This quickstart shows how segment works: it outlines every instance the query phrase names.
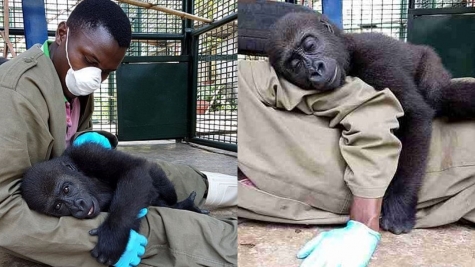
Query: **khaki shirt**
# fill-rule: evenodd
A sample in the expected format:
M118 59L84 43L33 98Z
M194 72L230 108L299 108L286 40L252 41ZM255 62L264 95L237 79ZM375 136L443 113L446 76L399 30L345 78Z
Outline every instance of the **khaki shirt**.
M378 91L357 78L347 77L345 84L334 91L321 93L310 90L303 90L285 80L278 77L267 61L240 61L238 67L239 97L239 118L238 152L239 166L258 188L271 194L303 202L317 208L339 214L348 212L353 195L368 198L378 198L383 196L396 170L401 144L393 133L399 126L397 118L403 116L402 107L389 89ZM287 135L300 142L282 141L279 138ZM289 120L293 112L308 114ZM266 126L275 124L275 127L259 127L264 118ZM307 166L302 168L296 168L292 166ZM286 125L281 124L285 119Z
M50 59L45 56L38 44L27 51L0 66L0 247L20 256L58 266L103 266L90 256L90 250L94 247L96 238L88 235L88 231L97 227L104 218L100 216L95 219L81 221L68 216L60 219L39 214L30 210L20 195L20 184L22 176L25 170L35 163L59 156L65 148L66 119L64 97L60 81L56 71ZM81 97L82 108L78 131L90 130L91 125L90 120L92 113L92 96ZM108 138L113 139L109 134ZM118 143L113 141L113 145Z

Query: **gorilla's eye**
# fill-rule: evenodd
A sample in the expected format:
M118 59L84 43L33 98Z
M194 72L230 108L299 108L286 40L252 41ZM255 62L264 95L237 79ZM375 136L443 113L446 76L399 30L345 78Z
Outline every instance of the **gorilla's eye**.
M69 193L69 186L65 186L63 189L63 191L65 194Z
M300 63L300 60L298 59L294 59L291 61L291 65L294 69L295 68L299 67Z
M55 205L54 209L56 210L60 210L62 206L62 203L59 202Z
M307 39L304 43L303 47L305 51L312 51L314 50L316 46L314 41L309 38L307 38Z

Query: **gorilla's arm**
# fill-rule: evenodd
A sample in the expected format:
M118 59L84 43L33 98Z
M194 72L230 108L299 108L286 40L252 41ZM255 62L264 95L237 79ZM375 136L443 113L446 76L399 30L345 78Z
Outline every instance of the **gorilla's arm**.
M151 182L147 182L150 177L139 165L138 167L124 174L118 179L116 191L113 197L109 211L109 215L105 221L97 229L93 230L91 234L98 235L98 243L91 253L93 257L97 258L99 262L109 265L115 264L125 250L131 228L138 232L140 224L140 220L136 218L139 210L148 206L148 194L151 189Z
M357 60L364 57L355 57L355 63L362 66L357 72L360 78L380 90L388 86L404 108L405 115L400 120L400 127L396 132L396 134L403 144L400 156L397 170L385 195L382 208L381 228L397 234L410 231L414 226L418 192L423 180L432 131L431 126L432 120L435 114L433 110L423 98L419 91L413 78L405 74L398 68L394 68L390 63L386 62L387 57L381 56L381 60L370 63L359 63ZM379 70L378 73L374 73L375 68Z

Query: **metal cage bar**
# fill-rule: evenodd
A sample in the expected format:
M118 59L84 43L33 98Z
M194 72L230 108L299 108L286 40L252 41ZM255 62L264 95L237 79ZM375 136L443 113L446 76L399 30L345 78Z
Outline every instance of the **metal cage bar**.
M234 12L219 19L209 25L195 24L195 30L191 32L194 62L193 85L192 91L197 100L192 103L194 115L192 119L193 126L190 141L227 150L237 151L237 29L237 13Z

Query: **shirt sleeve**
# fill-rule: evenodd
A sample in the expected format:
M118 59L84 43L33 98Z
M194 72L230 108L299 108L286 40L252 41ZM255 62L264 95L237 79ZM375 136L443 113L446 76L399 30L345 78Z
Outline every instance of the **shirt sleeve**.
M290 111L299 110L306 114L311 114L329 119L329 126L341 130L341 137L339 141L340 152L347 165L343 178L354 196L369 198L382 198L396 171L402 144L393 132L399 128L398 118L403 116L403 110L398 100L389 89L378 91L358 78L354 77L347 77L343 86L337 89L323 93L315 90L304 90L277 76L268 62L240 62L240 70L245 74L252 73L253 77L271 77L271 79L254 79L260 101L270 106ZM319 138L319 134L315 132L315 139ZM255 65L259 67L252 68Z
M330 121L330 127L340 128L342 132L339 144L341 153L347 164L344 179L354 196L367 198L378 198L383 197L386 190L396 171L401 147L401 142L393 133L399 126L397 118L403 116L403 110L399 102L389 89L378 91L357 78L347 77L346 82L342 87L330 92L309 95L297 106L307 113L311 112L318 116L328 117Z

